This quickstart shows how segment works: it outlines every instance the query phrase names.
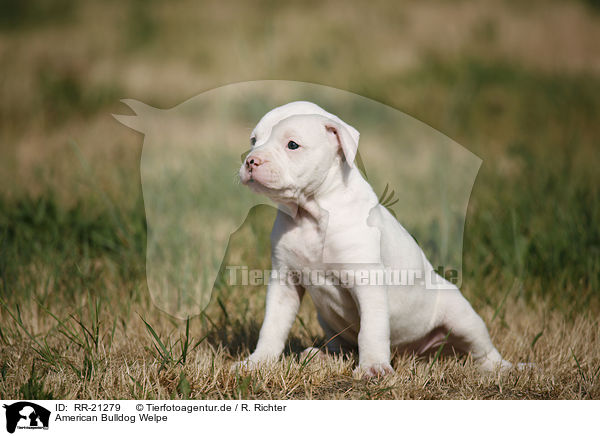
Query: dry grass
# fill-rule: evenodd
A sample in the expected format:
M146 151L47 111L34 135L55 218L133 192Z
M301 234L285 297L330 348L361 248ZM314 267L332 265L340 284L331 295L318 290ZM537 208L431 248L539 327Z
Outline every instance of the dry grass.
M482 314L490 327L493 340L506 358L514 362L534 362L536 368L506 374L482 375L467 356L442 355L437 361L433 355L422 359L408 354L393 356L394 375L378 380L364 381L352 377L356 356L330 356L323 360L301 361L298 354L305 346L319 345L319 329L311 304L304 304L290 338L286 354L279 362L252 372L229 370L233 362L246 356L255 341L261 310L256 310L242 318L226 319L223 314L208 312L206 318L191 319L189 330L190 344L184 361L175 362L182 358L181 342L185 343L185 322L174 322L154 312L151 307L136 306L131 310L156 321L153 327L171 358L164 360L153 344L162 349L139 316L133 315L128 319L119 319L113 333L110 313L104 313L97 348L89 352L59 333L56 321L38 308L21 314L37 339L36 332L49 332L47 344L56 358L56 364L46 361L51 369L40 379L30 370L35 359L39 368L45 366L33 351L36 343L22 335L2 344L0 352L3 357L3 398L24 397L24 386L32 386L37 397L80 398L167 399L171 398L220 399L252 398L289 399L600 399L600 330L597 319L579 315L567 323L562 315L549 313L541 302L533 309L512 300L505 305L506 317L492 321L493 310L484 310ZM78 375L72 368L88 368ZM207 328L209 318L217 324ZM4 338L11 331L5 327ZM199 338L205 339L196 347Z

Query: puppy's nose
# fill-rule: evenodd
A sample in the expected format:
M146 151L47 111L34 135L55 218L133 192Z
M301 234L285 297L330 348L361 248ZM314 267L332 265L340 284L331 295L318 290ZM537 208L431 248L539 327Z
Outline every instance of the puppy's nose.
M263 161L260 157L256 156L248 156L245 163L247 169L251 170L259 166L263 163Z

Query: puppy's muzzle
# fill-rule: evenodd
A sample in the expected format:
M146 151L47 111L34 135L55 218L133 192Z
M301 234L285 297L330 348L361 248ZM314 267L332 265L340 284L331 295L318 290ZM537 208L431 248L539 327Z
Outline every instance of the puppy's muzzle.
M256 177L260 166L265 164L267 162L259 156L248 156L245 160L240 170L240 178L243 184L246 184L255 180L255 175Z

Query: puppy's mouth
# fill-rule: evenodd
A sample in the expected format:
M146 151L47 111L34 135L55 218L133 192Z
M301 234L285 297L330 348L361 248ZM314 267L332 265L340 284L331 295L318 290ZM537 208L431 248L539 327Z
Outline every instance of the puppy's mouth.
M261 184L261 182L255 178L255 176L252 171L247 171L243 169L240 172L239 177L242 184L248 186L257 184Z
M268 180L265 180L260 174L256 174L252 171L248 171L242 168L239 175L241 183L257 193L268 197L275 202L279 202L283 201L288 202L293 201L293 195L290 188L275 186Z
M257 185L266 189L271 189L272 182L269 171L265 171L265 169L261 168L250 169L245 166L241 166L239 173L239 176L241 183L252 188L257 187Z
M261 194L268 195L271 190L265 182L261 180L260 175L259 177L251 171L249 171L242 169L239 174L240 182L254 191Z
M249 174L245 180L242 180L242 184L248 187L254 191L262 194L269 195L269 193L276 192L277 190L269 186L264 182L256 178L253 174Z

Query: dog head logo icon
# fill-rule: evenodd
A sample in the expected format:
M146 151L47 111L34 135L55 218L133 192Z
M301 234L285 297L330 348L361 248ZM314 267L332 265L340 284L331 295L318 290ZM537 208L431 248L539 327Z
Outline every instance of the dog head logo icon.
M31 402L23 401L8 405L4 405L6 417L6 428L9 433L14 433L16 429L48 429L50 416L51 412L43 407Z

